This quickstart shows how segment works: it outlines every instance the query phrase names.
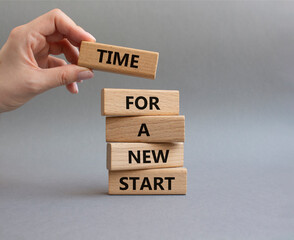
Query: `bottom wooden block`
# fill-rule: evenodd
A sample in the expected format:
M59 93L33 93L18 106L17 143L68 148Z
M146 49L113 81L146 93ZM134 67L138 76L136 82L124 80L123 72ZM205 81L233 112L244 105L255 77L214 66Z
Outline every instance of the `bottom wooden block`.
M187 168L164 168L162 169L150 169L144 170L122 171L109 171L109 194L125 195L126 194L137 194L141 195L146 194L186 194L187 182Z

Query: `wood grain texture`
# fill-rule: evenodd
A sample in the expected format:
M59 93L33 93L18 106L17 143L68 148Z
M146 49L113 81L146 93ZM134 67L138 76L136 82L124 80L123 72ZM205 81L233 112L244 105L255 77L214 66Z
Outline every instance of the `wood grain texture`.
M155 79L156 75L157 66L159 53L157 52L148 51L105 44L82 41L80 48L80 52L78 61L78 65L94 69L116 73L123 74L151 79Z
M179 91L175 90L152 90L130 89L122 89L104 88L101 92L101 115L108 116L126 116L149 115L179 115Z
M184 162L184 143L156 143L158 144L150 143L107 143L107 168L112 171L119 170L129 170L144 169L159 168L178 167L182 167Z
M148 116L126 117L106 117L106 141L109 142L174 142L184 142L185 136L185 117L181 115L179 116ZM142 133L142 128L145 133ZM149 130L147 135L146 130Z
M133 171L109 171L109 194L125 195L126 194L137 194L141 195L152 194L186 194L187 184L187 168L163 168L161 169L135 170Z

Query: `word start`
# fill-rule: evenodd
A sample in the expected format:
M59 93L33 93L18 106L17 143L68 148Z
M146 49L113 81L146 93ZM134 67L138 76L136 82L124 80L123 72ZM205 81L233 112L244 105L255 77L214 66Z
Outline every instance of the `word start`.
M167 190L172 190L172 181L175 180L175 177L154 177L150 179L147 177L142 178L138 177L121 177L120 180L120 190L127 190L130 188L129 187L133 190L166 190L163 185L165 181L167 185Z

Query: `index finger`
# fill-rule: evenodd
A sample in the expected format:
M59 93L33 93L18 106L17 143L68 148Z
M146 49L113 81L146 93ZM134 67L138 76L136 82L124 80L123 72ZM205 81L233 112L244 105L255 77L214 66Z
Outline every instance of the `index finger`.
M74 21L59 9L55 9L35 19L29 23L30 27L34 30L45 36L49 36L57 32L67 38L71 43L77 43L74 45L79 45L81 41L96 41L96 39L89 33L80 27L76 25Z

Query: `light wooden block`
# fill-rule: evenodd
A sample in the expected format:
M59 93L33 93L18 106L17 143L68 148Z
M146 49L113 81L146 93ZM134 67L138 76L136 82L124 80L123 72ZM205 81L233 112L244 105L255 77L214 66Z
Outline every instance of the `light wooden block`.
M111 116L152 115L179 115L179 91L175 90L152 90L130 89L118 89L106 88L101 90L101 114L107 116Z
M119 170L129 170L144 169L159 168L178 167L182 167L184 162L184 144L182 143L121 143L107 143L107 168L112 171Z
M184 142L185 134L185 117L181 115L179 116L149 116L127 117L106 117L106 141L109 142Z
M82 41L80 48L80 52L78 61L78 65L94 69L128 75L152 79L155 79L156 75L157 66L159 53L157 52L148 51L105 44Z
M152 194L186 194L187 184L187 168L164 168L162 169L134 170L135 171L109 171L109 194L125 195L126 194L137 194L141 195Z

